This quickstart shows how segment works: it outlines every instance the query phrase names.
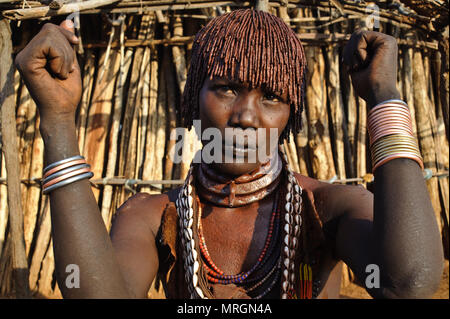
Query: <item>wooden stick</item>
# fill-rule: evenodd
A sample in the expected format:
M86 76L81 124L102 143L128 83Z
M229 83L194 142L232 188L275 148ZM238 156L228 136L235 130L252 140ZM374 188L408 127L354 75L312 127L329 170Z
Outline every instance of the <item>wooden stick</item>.
M137 90L136 101L137 109L135 110L136 115L132 121L136 123L136 136L135 141L130 140L131 145L135 145L135 164L133 176L137 178L142 170L143 166L145 147L145 142L147 126L148 114L149 111L148 98L144 93L149 84L150 70L150 47L143 47L143 56L140 68L139 80ZM141 26L141 30L143 30L143 39L147 40L151 36L153 39L154 31L153 33L156 18L152 14L148 14L142 17Z
M158 81L159 72L159 68L157 56L157 53L153 47L150 55L150 63L151 67L150 72L150 81L148 85L148 97L149 111L147 123L146 139L145 148L145 159L143 165L142 179L151 179L153 170L155 157L153 155L156 135L155 133L155 129L157 121L157 113L158 93L160 89ZM151 189L149 185L145 185L147 186L141 188L141 191L150 193Z
M141 101L137 99L140 82L141 66L145 49L140 47L135 50L134 54L133 63L131 67L131 72L127 100L125 106L124 116L122 122L122 134L120 148L119 167L119 175L131 178L135 171L136 160L136 153L135 149L136 145L137 123L138 108L140 107ZM143 15L141 21L138 38L140 40L145 40L147 34L147 30L149 15ZM119 202L123 202L129 195L123 188L119 201Z
M11 234L9 232L5 242L5 243L2 255L0 261L0 278L2 283L0 293L3 296L12 296L13 286L12 269L12 258L10 257L12 252Z
M76 119L77 121L77 126L78 142L81 154L84 154L84 149L86 130L88 111L89 106L94 84L95 60L95 56L94 51L90 49L86 50L85 57L85 62L83 72L83 88L82 99L81 99L79 112Z
M163 70L161 73L161 84L159 87L159 96L157 100L155 117L156 115L156 120L154 128L154 137L155 139L153 145L154 149L152 153L154 157L153 161L152 174L152 179L163 179L164 173L165 148L166 144L167 116L168 101L172 102L174 100L174 96L169 96L167 84L170 79L171 75L168 68L164 67L169 63L169 55L165 55L163 59ZM163 34L165 38L171 37L168 31L168 25L166 22L163 27ZM167 47L163 52L168 53Z
M336 166L336 170L338 178L346 178L345 161L345 156L344 145L345 141L348 141L347 134L347 128L344 117L343 103L341 94L339 68L339 49L336 45L332 47L328 47L326 51L326 57L328 64L327 85L330 110L330 120L332 124L334 141L334 157Z
M295 138L296 143L299 166L300 173L306 176L311 176L312 172L309 155L308 134L308 128L309 124L308 113L306 110L303 110L302 117L302 129L299 133ZM311 17L306 17L305 14L304 9L298 9L297 16L298 19L308 19ZM296 31L298 35L304 31L303 27L309 23L301 24L297 22L296 24ZM305 85L309 85L308 83Z
M347 113L346 123L347 127L347 138L348 142L344 144L345 148L346 158L346 171L348 177L356 177L356 135L357 110L356 99L351 81L350 76L344 68L342 71L344 73L342 79L343 79L341 85L345 94L345 98L344 105L346 105Z
M7 194L7 186L3 184L0 184L0 256L2 256L2 252L6 241L7 229L6 229L8 221L8 217ZM5 161L3 153L0 153L1 166L0 167L0 177L7 179L6 178L6 170Z
M445 127L446 129L447 138L448 140L450 135L449 122L450 111L449 108L449 99L450 93L449 80L450 82L449 75L449 57L450 51L448 37L446 41L440 41L439 45L439 49L441 56L441 65L439 86L440 96Z
M156 101L157 103L153 106L155 109L155 113L152 119L153 131L152 135L153 139L151 142L152 152L151 154L153 158L151 159L150 163L152 163L151 172L152 179L163 179L163 161L165 153L165 142L166 118L165 114L170 107L174 107L174 97L174 93L168 93L175 89L173 80L171 77L169 59L169 54L167 48L163 57L162 58L162 69L160 73L160 77L158 87L158 95ZM154 189L150 189L150 193L156 193L161 192ZM167 25L165 23L163 32L167 32ZM169 87L167 83L171 81L172 85ZM163 141L158 140L163 137Z
M435 104L436 102L436 116L435 114L436 122L436 140L440 145L438 150L436 150L437 154L437 168L439 172L449 166L449 155L448 136L446 133L446 120L444 119L445 107L441 104L446 103L445 99L441 97L442 91L440 88L442 85L441 81L443 77L438 72L443 69L441 64L449 63L441 59L442 53L440 52L434 52L433 57L432 74L434 74L435 79L434 83L436 87L433 87L432 92L436 92ZM449 186L449 178L445 179L439 179L438 182L441 195L441 205L446 214L441 214L443 221L443 233L444 253L447 258L449 254L449 192L448 194Z
M181 96L186 82L187 72L185 60L185 51L183 47L177 46L173 46L172 51L173 59L175 67L176 78L178 83L179 93ZM183 160L180 166L181 170L180 171L181 174L180 179L185 177L190 166L190 161L193 157L194 153L194 144L195 134L192 129L191 131L186 130L185 132L183 150ZM182 24L180 19L176 19L173 27L175 36L181 37L183 34ZM173 112L175 109L175 103L170 93L166 95L168 96L169 107ZM175 87L170 75L166 74L167 88ZM167 32L165 37L169 38L170 34ZM173 141L170 144L171 147L173 145Z
M368 171L367 162L367 152L366 148L367 142L367 109L366 102L361 98L357 96L357 106L358 114L356 138L356 172L357 176L363 176ZM365 182L362 186L366 187Z
M184 47L180 46L181 45L177 45L172 47L172 52L175 68L178 85L181 94L184 90L184 88L186 81L187 75L187 71L185 59L185 52ZM179 38L183 37L183 27L182 23L181 18L176 18L173 27L173 32L174 38Z
M38 290L38 285L39 273L42 266L42 262L45 256L46 251L47 251L51 236L51 228L50 211L49 200L48 196L44 196L40 207L40 211L37 226L35 241L35 248L32 255L30 267L30 274L29 279L30 289L34 292Z
M310 176L310 167L308 153L308 121L306 111L304 111L302 115L302 129L299 133L295 138L296 145L297 149L297 153L299 165L299 171L301 175Z
M332 154L328 127L328 119L326 105L326 88L324 75L325 69L324 60L319 48L309 47L305 49L309 68L308 77L308 84L306 90L307 103L308 107L306 109L308 114L309 124L308 130L309 140L310 156L314 177L325 180L329 179L335 175L335 170L333 160L330 154Z
M154 149L153 153L155 158L154 161L154 165L152 175L153 179L163 179L163 163L165 156L166 133L166 129L167 98L168 98L166 89L164 94L160 92L161 99L158 100L157 107L157 118L156 125L154 128L155 132L155 138ZM169 76L168 71L166 77ZM164 85L162 91L164 91Z
M163 178L167 180L175 178L173 174L174 168L173 158L174 154L172 153L175 142L174 140L170 140L170 136L171 132L177 127L176 114L175 106L172 92L176 89L172 86L166 85L166 90L169 97L167 104L167 133L169 136L169 138L166 143L165 162L164 173ZM167 187L162 188L167 190ZM169 78L166 82L171 80Z
M101 177L103 174L103 163L105 158L106 146L110 123L109 117L112 111L114 87L115 80L118 72L120 59L117 50L111 51L111 61L110 65L106 66L106 70L102 79L97 79L96 87L93 92L92 103L89 112L87 125L86 138L84 153L86 160L91 166L91 170L94 174L94 177ZM99 65L102 65L107 53L102 52ZM97 200L99 199L100 192L96 189L92 189Z
M291 169L295 171L295 172L299 172L300 170L298 157L297 150L295 143L294 137L292 133L291 132L289 142L286 142L285 144L285 148L287 148L291 157L290 159Z
M41 197L41 189L42 188L30 185L28 188L26 203L24 211L24 235L27 255L29 254L34 233L36 221L39 211L39 201ZM44 163L44 144L39 131L40 118L37 116L35 123L35 130L34 139L32 142L32 153L31 162L29 170L29 177L42 174Z
M16 292L16 298L29 298L28 271L28 267L23 234L23 220L22 205L20 201L20 170L18 164L18 151L16 141L17 138L15 126L14 75L14 70L12 58L12 50L11 29L8 21L0 20L0 106L1 104L0 113L2 140L9 142L3 144L2 149L4 154L6 165L8 184L8 200L10 227L12 242L12 259Z
M37 127L36 128L37 109L36 105L29 93L27 88L24 84L19 92L20 95L19 104L17 108L17 130L19 151L20 170L21 178L30 178L30 164L33 158L33 142ZM24 213L23 212L24 224L24 236L26 251L28 253L33 234L33 230L34 224L32 223L33 217L29 214L33 215L32 211L36 206L30 209L30 208L27 204L27 197L29 189L29 186L22 184L21 187L21 201Z
M269 8L269 0L256 0L255 10L265 11L267 12Z
M64 6L64 4L68 2L68 0L52 0L49 4L49 8L53 10L57 10L62 9L60 8Z
M434 90L432 81L430 59L429 55L424 52L425 57L424 60L424 75L428 83L429 111L430 124L435 143L436 165L436 170L439 171L449 167L449 147L448 142L445 138L445 128L442 121L439 121L439 117L437 115L435 110L440 108L440 101L438 101L438 105L435 106ZM448 199L449 195L448 190L449 186L448 179L438 179L438 187L443 199L442 205L440 200L439 200L441 208L441 221L442 225L448 225L449 217L449 208ZM444 238L448 238L448 228L442 226L442 234ZM448 243L443 242L446 255L448 256ZM443 124L439 126L439 122Z
M136 177L140 176L143 170L143 166L145 157L145 150L146 138L148 126L147 122L149 117L149 87L151 67L150 58L151 50L148 46L144 50L144 54L142 66L141 71L141 84L139 89L140 93L138 97L140 101L141 108L139 110L138 123L137 146L137 151L135 173Z
M431 119L430 114L430 103L425 89L426 87L426 80L424 72L423 59L420 51L414 51L413 55L413 59L414 103L416 111L416 117L419 141L419 144L425 167L432 170L434 173L436 170L436 145L432 135ZM438 181L434 179L427 180L427 185L439 228L442 233L441 220L441 208L439 198Z
M1 153L2 159L2 173L5 184L0 187L0 196L2 196L1 201L2 202L0 210L3 214L4 218L4 227L0 228L0 232L3 233L4 242L2 244L3 247L1 248L2 254L0 254L0 282L2 282L2 285L0 293L3 295L8 295L13 288L11 262L10 253L11 255L11 232L7 231L8 213L9 212L8 207L7 195L8 189L6 182L7 182L7 177L6 165L4 156L3 152ZM14 91L16 92L16 96L20 96L20 95L22 83L19 72L16 70L14 73ZM1 125L1 119L0 121L0 127ZM13 99L16 100L16 97Z
M117 77L116 86L114 94L114 105L108 147L106 170L105 174L107 178L114 176L115 170L117 165L119 132L120 127L121 111L123 107L124 82L125 82L131 62L132 50L127 50L126 56L125 54L123 46L120 51L120 61L119 72ZM105 224L108 230L110 230L112 214L111 210L113 193L113 186L105 185L103 192L101 211L102 217L104 218ZM124 29L122 29L120 35L123 39L124 34L123 33ZM121 28L125 28L122 24Z
M55 267L53 251L53 241L51 238L44 258L42 261L42 265L39 276L38 284L39 288L39 292L44 296L48 298L53 298L52 280Z
M6 18L14 20L21 20L37 18L60 15L66 15L70 14L74 12L78 12L111 4L118 2L120 0L87 0L89 1L78 2L66 4L59 10L53 10L48 6L33 8L10 10L3 11L2 15Z
M402 70L403 96L404 100L408 105L410 112L412 120L412 124L413 132L417 138L417 128L415 112L413 88L413 66L412 62L413 54L413 48L404 48L402 55L403 65Z
M142 71L141 76L143 80L140 90L142 91L141 102L141 114L139 117L140 122L139 126L138 143L138 161L135 174L136 177L151 178L152 171L153 167L154 153L155 130L157 113L156 108L156 104L151 101L150 96L152 72L157 72L157 64L156 66L156 70L154 70L155 66L153 47L145 47L143 64L145 67ZM154 39L156 20L155 14L149 14L148 17L149 21L148 34L146 35L146 39ZM145 191L150 193L150 188L146 186Z
M211 1L213 2L193 3L175 4L151 6L151 5L143 7L139 6L129 7L114 8L102 9L93 9L85 10L82 14L97 14L102 12L106 10L111 13L148 13L158 11L179 11L199 9L207 9L218 6L222 7L226 6L241 7L249 7L251 3L247 1L248 2L228 1ZM7 18L12 19L18 19L17 16L14 16L12 11L19 11L17 10L9 10Z

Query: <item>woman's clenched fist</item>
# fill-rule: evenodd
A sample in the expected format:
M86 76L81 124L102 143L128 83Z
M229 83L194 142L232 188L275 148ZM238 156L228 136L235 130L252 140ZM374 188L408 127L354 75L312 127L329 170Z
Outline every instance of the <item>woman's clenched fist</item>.
M59 26L49 23L45 24L40 31L16 57L15 63L32 97L38 106L41 118L41 122L50 122L73 118L81 97L82 85L79 66L76 58L76 54L72 46L78 43L78 39L73 32L73 24L70 20L66 20Z

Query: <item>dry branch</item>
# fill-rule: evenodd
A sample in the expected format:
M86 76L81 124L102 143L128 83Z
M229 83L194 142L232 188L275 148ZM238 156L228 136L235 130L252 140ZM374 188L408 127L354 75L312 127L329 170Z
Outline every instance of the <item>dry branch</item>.
M306 50L309 70L308 75L308 83L306 91L307 105L306 109L307 111L309 123L308 129L309 151L314 177L321 179L327 180L335 175L335 170L332 155L328 125L328 119L326 106L327 100L326 94L325 73L325 68L324 59L320 49L315 47L308 47Z
M106 170L105 175L108 178L114 176L117 163L118 153L118 147L121 114L123 107L124 84L131 62L132 50L127 50L126 55L124 51L124 47L121 47L120 52L119 72L117 78L114 96L114 104L111 127L109 135ZM112 186L104 186L101 209L101 213L107 227L109 229L111 222L112 213L111 211L113 192ZM121 31L120 36L123 42L123 32Z
M86 130L86 126L89 106L94 84L95 60L95 56L92 50L86 50L85 55L85 62L83 72L83 91L78 115L77 116L77 126L78 142L80 151L83 155L84 149Z
M326 48L326 58L328 66L327 86L330 111L330 120L332 125L334 141L333 140L334 148L333 156L335 160L337 177L341 178L346 178L344 142L348 141L346 124L344 120L344 116L343 103L341 94L339 74L339 48L335 46Z
M425 168L431 169L433 173L436 171L436 146L433 138L432 131L430 113L430 102L425 89L427 86L422 54L420 51L414 51L413 55L413 59L414 103L415 108L420 150L423 158ZM441 223L441 210L439 196L438 184L437 180L431 179L427 181L427 186L430 194L432 205L434 209L439 227L442 232Z
M7 10L2 13L4 17L13 20L22 20L29 19L46 17L60 15L67 15L76 12L81 12L86 10L103 6L115 3L120 0L87 0L89 1L78 2L66 4L59 10L53 10L48 6L33 8L20 9L12 10Z
M12 258L13 272L15 279L16 296L19 298L25 298L29 297L28 273L28 267L25 248L23 222L23 213L20 192L20 171L18 157L18 151L16 142L15 115L14 69L12 59L12 51L11 30L8 21L0 20L0 106L1 104L0 113L2 140L9 142L2 145L2 150L4 154L6 165L8 183L7 196L9 211L10 228L12 241Z

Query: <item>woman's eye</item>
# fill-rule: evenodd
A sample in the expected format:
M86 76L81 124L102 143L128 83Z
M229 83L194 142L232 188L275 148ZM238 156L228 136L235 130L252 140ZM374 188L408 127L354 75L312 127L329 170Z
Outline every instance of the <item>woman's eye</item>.
M266 95L265 93L264 99L267 100L274 102L280 102L283 100L278 96L276 95L271 93L267 93Z
M222 94L234 94L234 89L231 87L226 85L222 85L214 88L215 90L216 91Z

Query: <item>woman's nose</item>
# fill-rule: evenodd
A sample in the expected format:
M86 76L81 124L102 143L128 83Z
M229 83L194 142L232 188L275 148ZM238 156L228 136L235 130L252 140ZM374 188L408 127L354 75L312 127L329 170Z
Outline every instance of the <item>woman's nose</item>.
M233 112L230 121L230 126L235 127L240 127L244 129L249 128L253 128L257 129L259 127L258 114L258 99L256 94L244 94L246 95L239 97L233 107Z

